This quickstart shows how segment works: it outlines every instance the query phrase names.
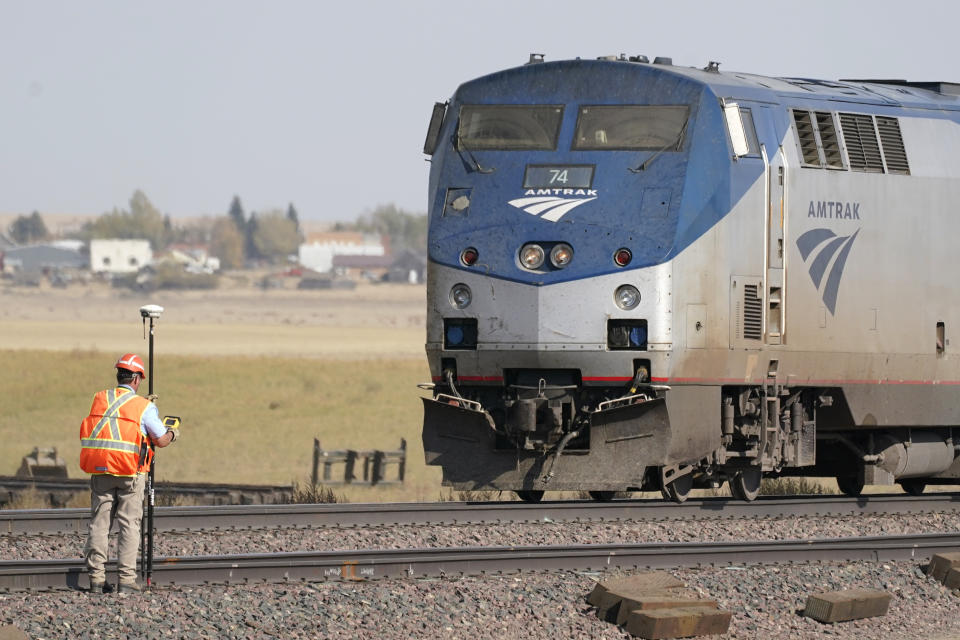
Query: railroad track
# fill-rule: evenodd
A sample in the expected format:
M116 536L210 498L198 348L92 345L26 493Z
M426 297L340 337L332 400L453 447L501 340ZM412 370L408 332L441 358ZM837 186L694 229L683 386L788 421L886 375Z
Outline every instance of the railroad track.
M619 500L606 503L565 501L530 504L516 502L440 503L247 505L207 507L158 507L155 511L155 530L159 532L248 529L374 526L401 524L451 524L544 521L596 521L691 520L715 518L754 518L761 517L931 513L960 511L960 494L945 493L920 496L894 495L792 497L763 497L751 503L723 498L692 499L680 505L657 500ZM85 533L89 517L89 509L45 509L41 510L0 510L0 535L22 535Z
M956 550L960 545L960 533L897 536L752 542L716 542L516 547L457 548L402 550L305 552L194 557L160 557L154 561L153 584L157 586L292 581L359 580L437 576L481 575L488 573L571 570L576 571L640 568L657 569L704 566L866 561L905 561L926 562L934 554ZM83 560L0 561L0 590L7 591L62 589L82 589L88 586Z
M208 505L249 504L278 504L290 502L293 494L293 486L257 485L238 485L203 483L174 483L161 481L156 484L156 493L159 500L168 499L185 498ZM89 478L60 478L0 476L0 505L8 504L23 492L30 491L43 495L51 506L63 506L73 495L89 493L90 485Z

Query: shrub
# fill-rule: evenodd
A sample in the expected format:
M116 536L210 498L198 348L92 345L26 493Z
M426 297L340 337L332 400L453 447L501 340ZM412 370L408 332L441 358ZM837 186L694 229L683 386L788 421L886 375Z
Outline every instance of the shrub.
M305 504L348 503L349 501L344 494L335 494L332 489L323 485L314 485L311 483L304 483L294 482L290 504Z
M835 490L812 479L804 477L785 477L781 478L766 478L762 480L760 491L760 495L825 495L836 494Z

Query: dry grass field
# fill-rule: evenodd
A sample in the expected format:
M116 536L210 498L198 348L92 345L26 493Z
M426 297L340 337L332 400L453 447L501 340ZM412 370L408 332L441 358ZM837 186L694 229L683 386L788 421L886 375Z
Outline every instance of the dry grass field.
M94 392L112 384L112 366L119 353L137 351L146 359L147 346L138 312L140 305L152 302L166 307L155 336L156 385L161 413L183 417L183 439L158 455L157 479L204 482L280 484L309 480L313 437L318 437L325 449L396 449L403 437L408 441L407 482L401 487L336 489L351 501L434 500L440 495L439 469L425 467L419 438L421 410L417 383L429 379L424 352L424 287L404 285L361 285L354 291L259 290L238 285L209 292L159 293L147 297L118 292L99 284L60 290L0 287L0 430L5 442L0 451L0 474L14 474L22 457L36 446L55 446L67 462L70 477L81 477L77 431Z

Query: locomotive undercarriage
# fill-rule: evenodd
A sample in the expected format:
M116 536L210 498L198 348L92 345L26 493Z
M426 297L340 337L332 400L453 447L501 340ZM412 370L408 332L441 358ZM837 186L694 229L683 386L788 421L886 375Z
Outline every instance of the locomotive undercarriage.
M448 373L446 384L438 384L433 399L425 398L424 445L428 464L443 466L445 483L461 489L511 489L528 498L537 498L546 490L584 490L605 498L617 491L643 489L648 469L664 465L671 432L662 388L635 380L632 385L612 387L582 385L578 372L569 370L519 370L506 372L503 386L459 386Z
M843 404L843 388L789 388L772 383L761 387L725 387L722 396L721 419L721 445L710 455L694 463L663 468L660 473L664 496L682 502L690 488L718 488L726 480L734 497L752 501L757 497L763 477L834 477L842 494L859 496L866 485L901 485L906 492L919 496L928 484L960 484L960 430L949 427L891 427L832 425L818 431L817 409L832 407L836 398ZM663 482L665 474L676 469L672 486Z
M460 489L513 489L525 500L539 500L545 490L586 490L596 499L610 499L616 491L659 490L668 498L682 503L693 488L718 488L728 481L733 496L751 501L759 494L762 478L784 476L835 477L842 492L857 496L866 484L900 484L910 493L921 493L928 482L940 484L960 483L960 434L949 428L838 427L832 424L818 430L817 413L843 399L842 388L788 387L776 384L722 387L720 397L718 422L696 425L696 431L715 429L711 444L691 458L676 457L676 439L682 440L685 432L670 423L666 397L686 390L648 384L641 374L626 386L584 386L576 370L520 370L506 372L503 385L458 386L451 371L436 388L434 399L425 399L424 444L428 463L443 466L445 483Z

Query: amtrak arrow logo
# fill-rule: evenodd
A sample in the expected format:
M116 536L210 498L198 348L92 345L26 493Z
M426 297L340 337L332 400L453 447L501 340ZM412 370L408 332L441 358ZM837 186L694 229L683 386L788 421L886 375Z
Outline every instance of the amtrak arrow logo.
M509 204L535 216L542 214L541 219L556 222L573 209L585 203L596 199L596 197L573 199L554 196L538 196L534 197L527 197L511 200Z
M797 239L797 245L803 260L807 263L808 256L812 256L808 267L809 273L816 288L821 293L824 305L834 316L839 286L846 260L860 228L854 234L847 236L838 236L828 228L818 228L806 232Z

